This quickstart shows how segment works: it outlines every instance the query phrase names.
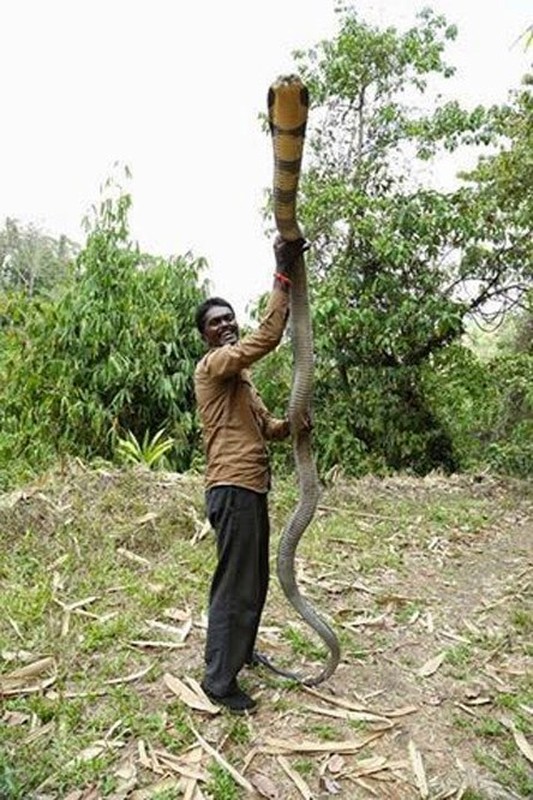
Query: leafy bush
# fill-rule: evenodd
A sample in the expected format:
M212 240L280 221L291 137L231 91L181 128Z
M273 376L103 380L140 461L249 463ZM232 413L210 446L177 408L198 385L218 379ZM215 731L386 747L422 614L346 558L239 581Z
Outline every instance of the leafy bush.
M0 466L5 475L14 474L16 460L35 467L53 453L112 459L117 436L124 436L127 430L140 442L147 432L164 429L175 444L167 457L176 470L186 469L197 445L198 433L195 419L192 374L202 348L194 324L194 311L206 294L198 279L204 263L187 255L166 260L142 254L129 238L128 220L131 198L109 182L106 189L116 193L103 199L90 224L87 241L77 260L78 277L57 300L37 299L19 306L13 301L3 312L3 352L0 370L10 379L2 381L1 410Z

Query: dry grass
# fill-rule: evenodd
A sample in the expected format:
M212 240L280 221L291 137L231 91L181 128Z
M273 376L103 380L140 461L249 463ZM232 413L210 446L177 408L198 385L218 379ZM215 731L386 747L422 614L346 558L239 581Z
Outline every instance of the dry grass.
M250 796L284 800L309 797L490 800L533 796L531 733L532 706L531 499L524 484L490 478L399 478L347 481L339 477L324 490L318 514L298 547L298 581L304 592L333 623L342 644L342 661L331 680L310 692L261 669L244 672L243 683L261 703L256 716L238 719L202 706L195 682L201 678L207 589L214 562L213 540L204 525L202 481L198 476L88 468L76 463L19 492L0 496L0 688L3 695L0 732L0 798L65 798L69 800L171 798L227 800ZM325 653L288 604L273 577L261 638L261 647L279 664L295 669L318 670ZM293 486L272 493L273 528L279 531L295 500Z

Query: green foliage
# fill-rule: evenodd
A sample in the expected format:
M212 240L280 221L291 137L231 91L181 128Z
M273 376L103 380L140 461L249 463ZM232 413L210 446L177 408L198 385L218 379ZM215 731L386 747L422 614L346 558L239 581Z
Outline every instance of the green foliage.
M501 107L464 109L455 101L434 103L433 111L419 111L416 101L455 72L444 55L457 30L429 9L422 12L413 28L403 31L366 25L349 5L340 12L338 34L309 51L296 53L297 70L309 87L313 105L306 147L309 167L302 179L299 215L313 247L307 256L315 338L314 444L320 471L326 475L338 465L353 475L404 470L417 473L485 467L522 476L531 474L531 306L526 306L533 260L531 231L533 164L531 76ZM63 237L60 241L9 219L0 233L0 489L24 481L60 456L113 459L184 469L201 463L198 424L194 409L192 372L201 349L192 314L205 293L199 281L203 263L188 254L166 260L141 253L128 234L129 195L110 181L88 225L88 237L81 252ZM254 378L269 408L279 417L285 414L291 379L290 345L286 343L255 369ZM514 318L515 332L499 335L490 358L480 359L464 346L463 334L471 319L496 315ZM451 192L438 191L424 179L442 155L458 151L476 155L484 154ZM290 448L275 448L276 468L291 466Z
M0 370L10 378L2 387L0 461L8 470L17 459L33 466L43 463L51 453L66 453L88 458L98 456L111 460L116 438L131 435L139 443L151 431L165 430L174 443L171 451L164 447L175 470L187 467L197 443L192 374L202 348L194 326L194 310L206 294L198 281L203 262L188 255L167 260L142 254L129 238L128 220L131 198L109 180L103 200L88 224L88 239L77 260L77 278L59 298L23 303L12 313L17 302L8 300L2 316L7 320L1 335L7 345L0 362Z
M213 762L209 767L209 771L211 778L206 787L210 797L214 800L237 800L239 795L239 791L236 783L232 776L217 762Z
M248 720L244 718L230 719L227 733L228 739L236 744L248 745L252 739L252 732Z
M533 127L531 123L533 112L532 75L526 75L523 80L522 87L513 94L511 104L494 111L494 126L500 138L499 146L496 151L482 157L472 171L463 175L465 179L477 186L483 202L492 207L495 218L488 220L493 224L500 223L501 234L507 233L509 238L498 243L500 246L496 252L502 252L502 245L514 253L520 246L523 253L531 255L530 233L533 210L533 200L531 190L533 178ZM501 222L507 220L516 223L509 229L501 226ZM531 278L531 259L526 265ZM503 141L506 136L507 142Z
M283 630L282 637L291 645L293 652L297 655L302 655L311 658L319 659L324 657L324 652L323 648L318 646L309 640L310 639L299 630L292 626L288 626Z
M424 372L424 390L430 399L436 415L447 428L454 443L456 456L463 468L487 468L500 473L526 477L533 472L533 396L531 378L533 371L533 357L527 353L497 355L487 361L482 360L469 350L455 345L440 354Z
M4 755L0 755L0 797L6 798L10 798L10 800L16 800L23 797L23 791L14 773Z
M489 431L487 453L488 464L496 471L526 477L533 473L533 384L532 380L533 370L533 356L528 353L520 356L499 358L490 364L490 376L493 388L493 402L487 411Z
M150 432L146 431L142 441L143 442L139 442L132 432L128 431L125 438L117 438L116 452L120 460L127 464L143 464L151 468L162 467L166 465L165 455L174 445L174 440L171 438L162 438L166 432L162 429L150 439Z
M458 102L435 101L434 110L419 111L416 101L455 72L445 59L446 45L456 37L456 29L429 9L422 11L415 26L405 31L375 28L361 21L351 6L342 10L338 35L308 51L296 53L297 71L309 88L313 106L306 146L309 166L301 181L299 216L313 247L307 257L315 336L316 452L322 471L340 463L347 472L407 470L422 474L436 468L452 471L464 467L465 442L455 438L452 411L441 402L439 374L427 376L453 343L446 365L450 373L456 357L460 374L465 360L459 351L467 317L500 314L524 297L532 277L531 196L531 97L527 86L502 107L463 109ZM426 184L427 165L437 168L442 157L455 151L479 153L482 146L487 154L453 191L442 191ZM454 408L459 405L449 392L444 392Z

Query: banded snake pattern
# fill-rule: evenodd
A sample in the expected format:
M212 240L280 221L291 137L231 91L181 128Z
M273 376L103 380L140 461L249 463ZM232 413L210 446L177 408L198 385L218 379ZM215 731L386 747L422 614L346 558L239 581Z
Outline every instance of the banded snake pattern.
M340 646L334 631L319 615L309 601L300 592L295 575L295 558L298 542L314 516L319 497L319 481L311 446L311 432L304 422L311 409L313 386L313 336L307 286L307 277L304 256L301 254L291 273L290 308L290 320L293 357L293 371L289 410L294 458L299 484L299 500L281 535L277 556L277 572L279 581L286 597L305 622L318 634L329 650L329 660L318 675L299 675L276 668L269 661L264 662L277 673L296 680L306 686L317 685L332 675L340 661ZM284 76L270 86L268 93L268 116L274 155L273 204L275 222L279 234L288 241L302 237L296 214L296 203L309 105L308 90L297 76Z

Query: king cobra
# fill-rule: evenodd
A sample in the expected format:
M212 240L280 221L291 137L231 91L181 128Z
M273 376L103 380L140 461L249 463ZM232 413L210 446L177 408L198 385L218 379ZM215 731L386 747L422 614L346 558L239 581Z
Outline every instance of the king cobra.
M299 483L299 501L282 533L278 548L277 567L278 578L286 597L303 619L322 639L330 651L328 662L317 676L300 676L277 668L265 661L277 673L296 680L306 686L317 685L332 675L340 660L340 650L337 636L300 592L295 577L295 554L299 540L311 521L317 506L319 494L319 482L311 447L311 433L306 423L311 407L313 384L313 342L304 256L300 255L291 272L290 310L293 357L293 372L289 409L294 457ZM274 178L273 185L274 217L278 232L285 239L291 241L301 238L302 234L296 218L296 200L308 111L308 91L297 76L287 76L278 79L270 88L268 94L269 122L274 154Z

